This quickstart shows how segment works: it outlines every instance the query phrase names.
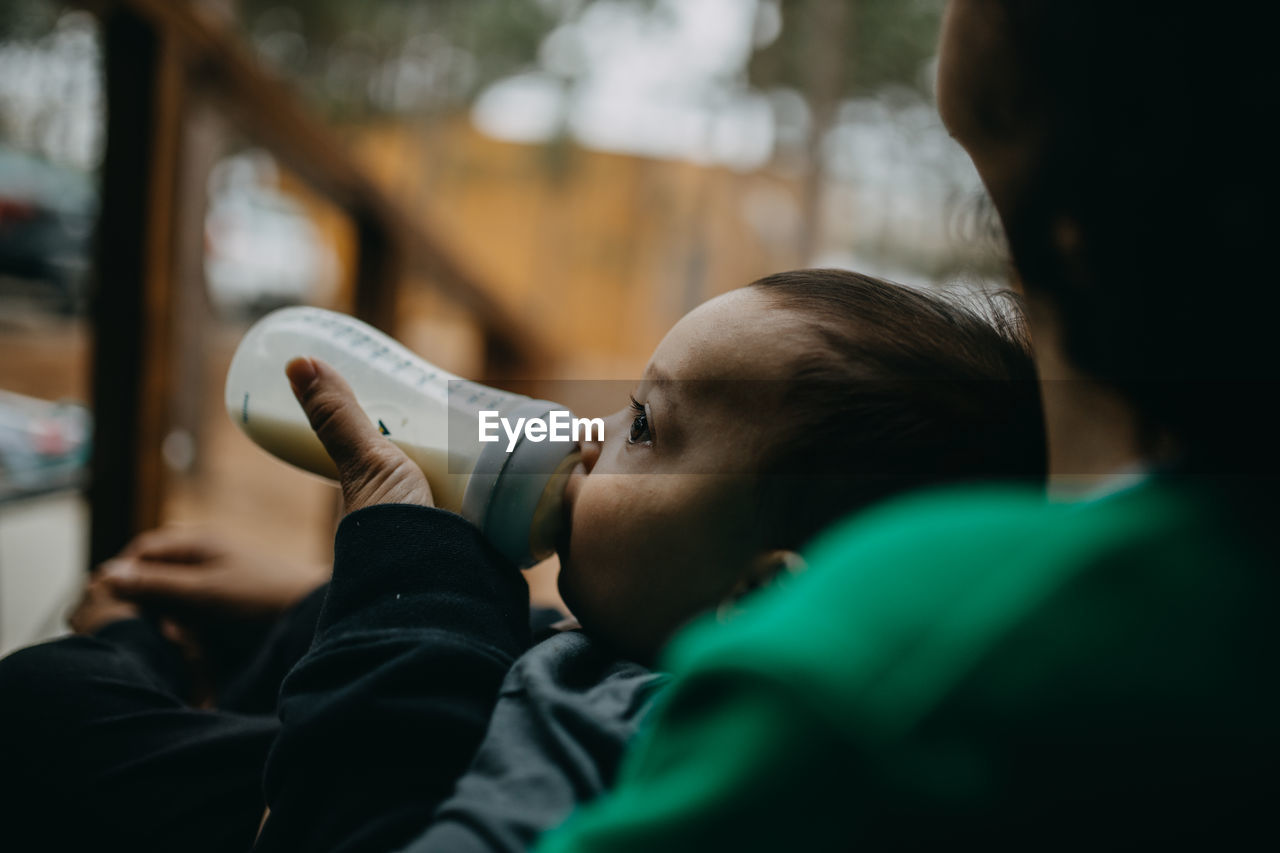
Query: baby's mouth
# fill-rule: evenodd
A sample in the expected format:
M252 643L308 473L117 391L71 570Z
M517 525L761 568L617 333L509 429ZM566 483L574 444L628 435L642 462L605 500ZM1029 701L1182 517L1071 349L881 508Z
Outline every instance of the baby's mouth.
M561 521L554 545L563 563L568 557L572 528L572 518L578 492L586 475L584 464L580 460L572 469L567 480L561 506Z

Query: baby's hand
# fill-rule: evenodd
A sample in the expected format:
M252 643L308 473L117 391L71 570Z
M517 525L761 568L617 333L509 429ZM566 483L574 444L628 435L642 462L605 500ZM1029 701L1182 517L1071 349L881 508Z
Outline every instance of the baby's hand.
M318 438L337 467L343 495L345 512L350 513L368 506L393 503L433 506L433 497L427 480L421 469L401 450L376 429L360 407L350 386L333 368L318 359L300 357L290 361L285 368L293 390Z

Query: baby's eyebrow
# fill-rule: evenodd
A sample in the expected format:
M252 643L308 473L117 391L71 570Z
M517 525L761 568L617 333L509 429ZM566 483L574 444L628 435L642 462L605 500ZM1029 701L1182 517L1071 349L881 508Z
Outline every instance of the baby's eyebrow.
M659 368L653 367L651 363L646 370L644 379L651 382L659 384L671 383L671 378L666 372Z

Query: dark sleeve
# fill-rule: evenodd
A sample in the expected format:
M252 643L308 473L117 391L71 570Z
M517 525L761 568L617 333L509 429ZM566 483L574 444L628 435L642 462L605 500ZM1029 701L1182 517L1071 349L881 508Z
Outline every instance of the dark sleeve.
M615 791L577 811L564 827L547 835L536 848L537 853L698 853L711 850L849 849L848 824L856 819L861 803L853 794L862 784L859 759L810 705L775 682L743 672L704 670L680 678L630 753Z
M469 763L480 742L507 670L528 645L528 590L521 573L485 543L476 527L444 510L405 505L381 505L354 512L342 520L336 536L334 573L312 647L282 685L279 710L282 728L266 765L265 788L270 814L255 849L262 851L383 851L418 835Z
M554 636L528 651L508 673L485 738L470 768L433 817L431 827L403 853L520 853L531 848L541 833L562 823L577 806L595 799L611 787L623 750L665 678L637 664L620 659L576 630Z
M111 622L98 629L93 636L130 655L151 674L156 682L177 697L186 697L191 686L186 664L178 647L163 636L153 621L139 617Z

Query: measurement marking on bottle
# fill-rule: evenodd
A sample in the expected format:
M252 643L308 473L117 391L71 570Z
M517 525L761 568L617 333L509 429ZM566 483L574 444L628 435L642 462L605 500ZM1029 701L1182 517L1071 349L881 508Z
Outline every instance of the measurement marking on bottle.
M390 432L385 425L383 421L380 418L378 421L378 425L380 433L385 436L389 436Z

